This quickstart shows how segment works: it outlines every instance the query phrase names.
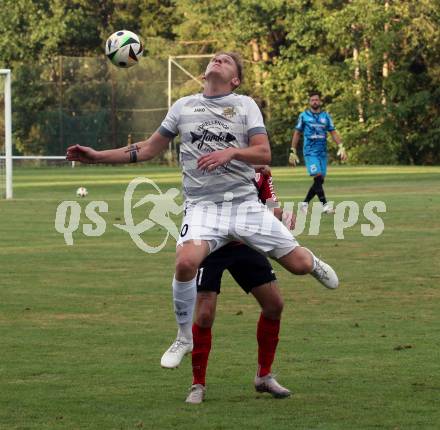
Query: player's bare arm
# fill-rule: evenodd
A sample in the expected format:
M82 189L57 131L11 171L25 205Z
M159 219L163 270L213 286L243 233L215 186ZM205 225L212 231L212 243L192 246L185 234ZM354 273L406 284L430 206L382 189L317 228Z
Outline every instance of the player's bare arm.
M201 170L205 170L210 171L229 162L234 159L240 161L250 164L269 164L271 160L271 152L267 134L257 134L250 137L249 142L249 147L245 148L229 148L222 150L212 152L203 156L198 159L198 168Z
M66 158L70 161L77 161L88 164L103 163L107 163L111 164L118 163L125 163L150 160L159 154L168 147L170 138L163 136L156 131L149 139L128 146L110 150L101 151L97 151L92 148L79 145L70 146L67 150Z
M289 157L289 164L293 166L294 168L298 163L299 165L299 158L297 154L297 150L301 134L302 133L295 129L292 139L291 147Z
M341 138L337 132L335 131L331 131L330 133L333 140L338 146L338 151L337 155L339 156L342 161L346 161L348 157L347 156L346 151L343 145Z

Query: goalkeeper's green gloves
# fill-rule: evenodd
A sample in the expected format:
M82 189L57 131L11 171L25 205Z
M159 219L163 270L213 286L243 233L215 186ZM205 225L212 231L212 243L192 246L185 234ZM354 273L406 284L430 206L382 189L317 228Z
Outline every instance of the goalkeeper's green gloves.
M345 148L342 143L339 146L337 153L337 157L338 155L342 161L345 161L347 158L347 154Z
M296 165L300 163L300 161L295 148L291 147L290 150L288 162L291 165L295 167Z

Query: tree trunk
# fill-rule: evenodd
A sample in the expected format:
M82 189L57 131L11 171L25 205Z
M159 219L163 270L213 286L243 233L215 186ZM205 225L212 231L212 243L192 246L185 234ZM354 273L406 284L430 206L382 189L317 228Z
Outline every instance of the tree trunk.
M362 103L362 98L360 78L360 74L359 53L359 49L355 46L353 49L353 61L355 66L354 71L355 91L358 102L358 114L359 122L362 123L364 122L364 115Z
M382 89L382 103L384 106L387 104L387 100L385 92L384 84L389 75L389 54L386 50L383 55L383 59L382 76L383 80ZM389 30L389 24L387 21L384 25L384 33L387 34ZM387 13L389 9L389 0L386 0L384 5L385 9L386 14Z
M252 51L252 58L254 63L254 67L255 83L257 88L261 88L261 74L260 69L258 64L261 60L260 48L256 39L252 39L249 43L250 43Z
M366 62L366 71L367 83L368 99L370 103L372 100L372 72L371 68L370 49L370 44L366 37L365 39L364 37L364 47Z
M364 123L364 115L362 103L362 97L360 77L360 68L359 49L357 41L358 37L357 36L357 28L356 24L350 25L354 35L354 45L352 55L353 56L354 72L355 92L357 100L358 106L358 119L360 123Z

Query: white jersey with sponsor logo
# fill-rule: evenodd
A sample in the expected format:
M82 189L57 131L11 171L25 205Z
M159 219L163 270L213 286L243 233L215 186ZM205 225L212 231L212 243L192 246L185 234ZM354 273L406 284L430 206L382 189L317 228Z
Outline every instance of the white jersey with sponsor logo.
M244 148L249 146L249 138L256 134L267 134L261 112L254 100L247 96L232 93L227 95L210 97L199 94L181 98L172 106L159 129L159 133L167 137L174 137L179 134L181 138L180 155L183 177L183 193L187 204L193 204L203 201L210 201L216 203L224 202L225 193L233 193L233 202L237 203L247 200L257 201L258 197L255 186L252 181L255 176L255 172L252 166L240 161L234 160L209 172L198 170L197 165L197 160L207 153L231 147Z

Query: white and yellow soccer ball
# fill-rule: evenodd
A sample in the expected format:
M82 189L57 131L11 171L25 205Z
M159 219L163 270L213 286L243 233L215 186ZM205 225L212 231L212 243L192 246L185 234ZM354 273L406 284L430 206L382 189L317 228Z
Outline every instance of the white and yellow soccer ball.
M84 187L79 187L76 192L76 194L77 196L82 198L87 196L88 194L88 190Z
M128 30L121 30L114 33L107 39L105 47L105 54L114 65L121 68L129 68L138 63L143 54L143 45L138 35Z

